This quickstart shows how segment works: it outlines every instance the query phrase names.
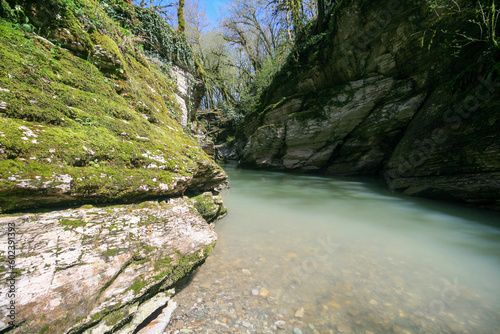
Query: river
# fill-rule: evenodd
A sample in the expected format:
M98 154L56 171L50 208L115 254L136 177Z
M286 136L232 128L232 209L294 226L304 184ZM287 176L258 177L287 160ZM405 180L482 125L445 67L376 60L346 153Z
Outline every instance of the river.
M178 305L168 333L427 333L500 333L500 216L494 213L441 202L411 198L390 192L376 180L305 175L243 170L227 166L231 188L222 194L230 214L215 224L219 238L216 249L202 266L185 279L174 298Z

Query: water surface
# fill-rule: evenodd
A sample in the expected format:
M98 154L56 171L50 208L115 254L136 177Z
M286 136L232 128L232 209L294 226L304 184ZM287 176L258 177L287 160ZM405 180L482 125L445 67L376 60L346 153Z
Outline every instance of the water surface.
M242 170L228 167L231 188L222 194L230 214L215 225L219 240L216 248L205 264L190 276L186 285L175 297L179 307L171 325L171 332L218 333L294 333L351 333L500 333L500 216L493 213L439 202L415 199L392 193L375 181Z

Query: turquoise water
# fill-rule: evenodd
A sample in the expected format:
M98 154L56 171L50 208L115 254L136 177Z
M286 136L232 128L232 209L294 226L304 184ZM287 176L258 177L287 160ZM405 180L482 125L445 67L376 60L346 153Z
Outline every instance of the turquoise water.
M189 279L189 284L175 297L180 307L171 326L173 332L178 331L202 333L273 333L277 332L332 333L500 333L500 216L494 213L438 202L405 197L391 192L375 181L242 170L228 167L231 187L222 194L230 214L216 224L219 241L212 255Z

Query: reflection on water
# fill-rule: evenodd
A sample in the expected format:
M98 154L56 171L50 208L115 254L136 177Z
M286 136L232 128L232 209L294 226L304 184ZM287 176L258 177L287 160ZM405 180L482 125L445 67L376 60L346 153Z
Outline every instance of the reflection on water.
M218 333L443 333L500 333L500 218L497 214L435 202L403 197L392 193L370 180L346 179L229 169L231 188L223 194L230 214L215 226L220 239L215 250L206 262L189 279L189 283L176 296L179 307L171 327L171 332Z

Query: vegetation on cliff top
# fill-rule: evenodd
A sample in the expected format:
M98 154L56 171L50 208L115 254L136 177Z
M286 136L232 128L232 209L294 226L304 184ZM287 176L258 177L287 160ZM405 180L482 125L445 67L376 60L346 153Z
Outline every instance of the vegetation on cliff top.
M442 83L459 89L464 87L478 76L495 77L500 74L500 48L497 34L499 9L495 7L495 0L472 3L465 1L453 2L447 1L410 0L406 1L390 1L385 5L377 4L389 14L389 22L385 17L370 23L373 31L358 31L360 44L375 40L383 27L390 23L396 15L411 11L420 18L425 17L428 13L433 22L429 28L422 32L420 47L430 50L440 49L440 63L452 64L447 73L439 73ZM320 25L316 20L310 20L297 34L294 45L286 61L272 78L271 82L263 88L248 111L250 119L264 112L273 104L279 102L276 98L282 98L281 94L276 94L277 89L290 95L296 94L295 85L301 80L300 73L305 72L314 64L327 62L334 48L338 47L332 41L339 28L337 24L344 8L358 8L359 16L368 22L365 10L376 5L366 0L341 0L330 4ZM349 45L355 53L359 45Z

